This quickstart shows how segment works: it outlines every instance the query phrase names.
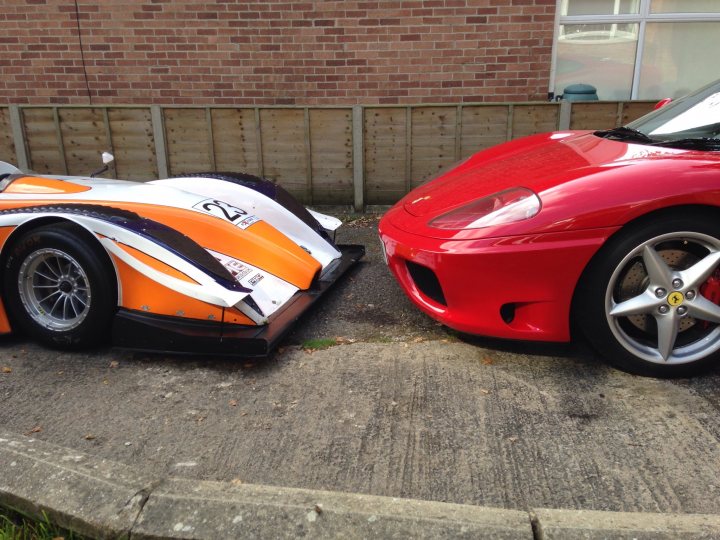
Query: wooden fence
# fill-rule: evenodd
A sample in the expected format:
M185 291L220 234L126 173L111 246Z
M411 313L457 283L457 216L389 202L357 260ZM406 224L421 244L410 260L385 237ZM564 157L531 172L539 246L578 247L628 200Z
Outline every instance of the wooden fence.
M114 177L140 181L202 171L244 171L275 180L304 203L315 205L350 205L360 211L368 205L392 204L413 188L455 162L482 149L521 136L561 129L601 129L619 126L652 110L653 102L600 102L327 107L266 107L252 108L129 106L0 106L0 159L40 173L86 175L98 167L100 151L113 151L116 160L110 173Z

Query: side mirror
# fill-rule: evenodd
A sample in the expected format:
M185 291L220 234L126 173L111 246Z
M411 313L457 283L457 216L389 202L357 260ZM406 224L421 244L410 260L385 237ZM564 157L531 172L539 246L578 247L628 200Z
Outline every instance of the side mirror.
M107 166L114 161L114 156L112 153L103 151L101 157L103 163L103 167L97 170L90 174L91 179L92 178L107 171L109 167Z
M655 110L659 109L672 102L672 98L664 98L655 104L653 110Z

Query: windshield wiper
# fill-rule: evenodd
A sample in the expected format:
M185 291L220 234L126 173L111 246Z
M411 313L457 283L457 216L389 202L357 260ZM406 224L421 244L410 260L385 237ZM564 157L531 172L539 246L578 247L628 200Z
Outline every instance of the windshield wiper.
M661 147L684 148L702 150L720 150L720 139L714 138L708 138L699 137L695 138L687 138L672 140L655 141L650 145Z
M594 135L601 137L624 141L627 140L632 140L647 143L654 143L656 141L640 131L632 128L622 126L607 130L603 130L594 132Z

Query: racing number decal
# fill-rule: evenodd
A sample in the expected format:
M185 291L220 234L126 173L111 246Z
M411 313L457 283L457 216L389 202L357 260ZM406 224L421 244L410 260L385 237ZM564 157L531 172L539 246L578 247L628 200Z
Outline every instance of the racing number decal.
M254 223L260 220L257 216L250 215L244 210L219 200L213 199L205 199L192 207L212 215L228 221L243 229L247 228Z
M199 207L206 212L223 218L233 223L234 223L243 216L247 215L247 212L222 201L212 199L208 199L197 204L195 207Z

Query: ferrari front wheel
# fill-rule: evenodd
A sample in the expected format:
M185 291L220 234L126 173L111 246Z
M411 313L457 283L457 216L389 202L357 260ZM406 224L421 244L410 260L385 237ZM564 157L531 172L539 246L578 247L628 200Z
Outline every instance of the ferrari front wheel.
M10 253L5 262L3 279L7 311L14 327L18 327L31 337L47 345L62 348L84 347L97 344L108 336L112 316L115 310L116 298L114 273L107 258L107 254L76 224L63 223L31 230L20 237L10 249Z
M595 349L611 363L626 371L647 376L671 377L692 375L713 364L718 359L720 348L720 234L709 217L669 216L641 226L632 227L612 239L595 257L582 281L576 306L581 328Z

